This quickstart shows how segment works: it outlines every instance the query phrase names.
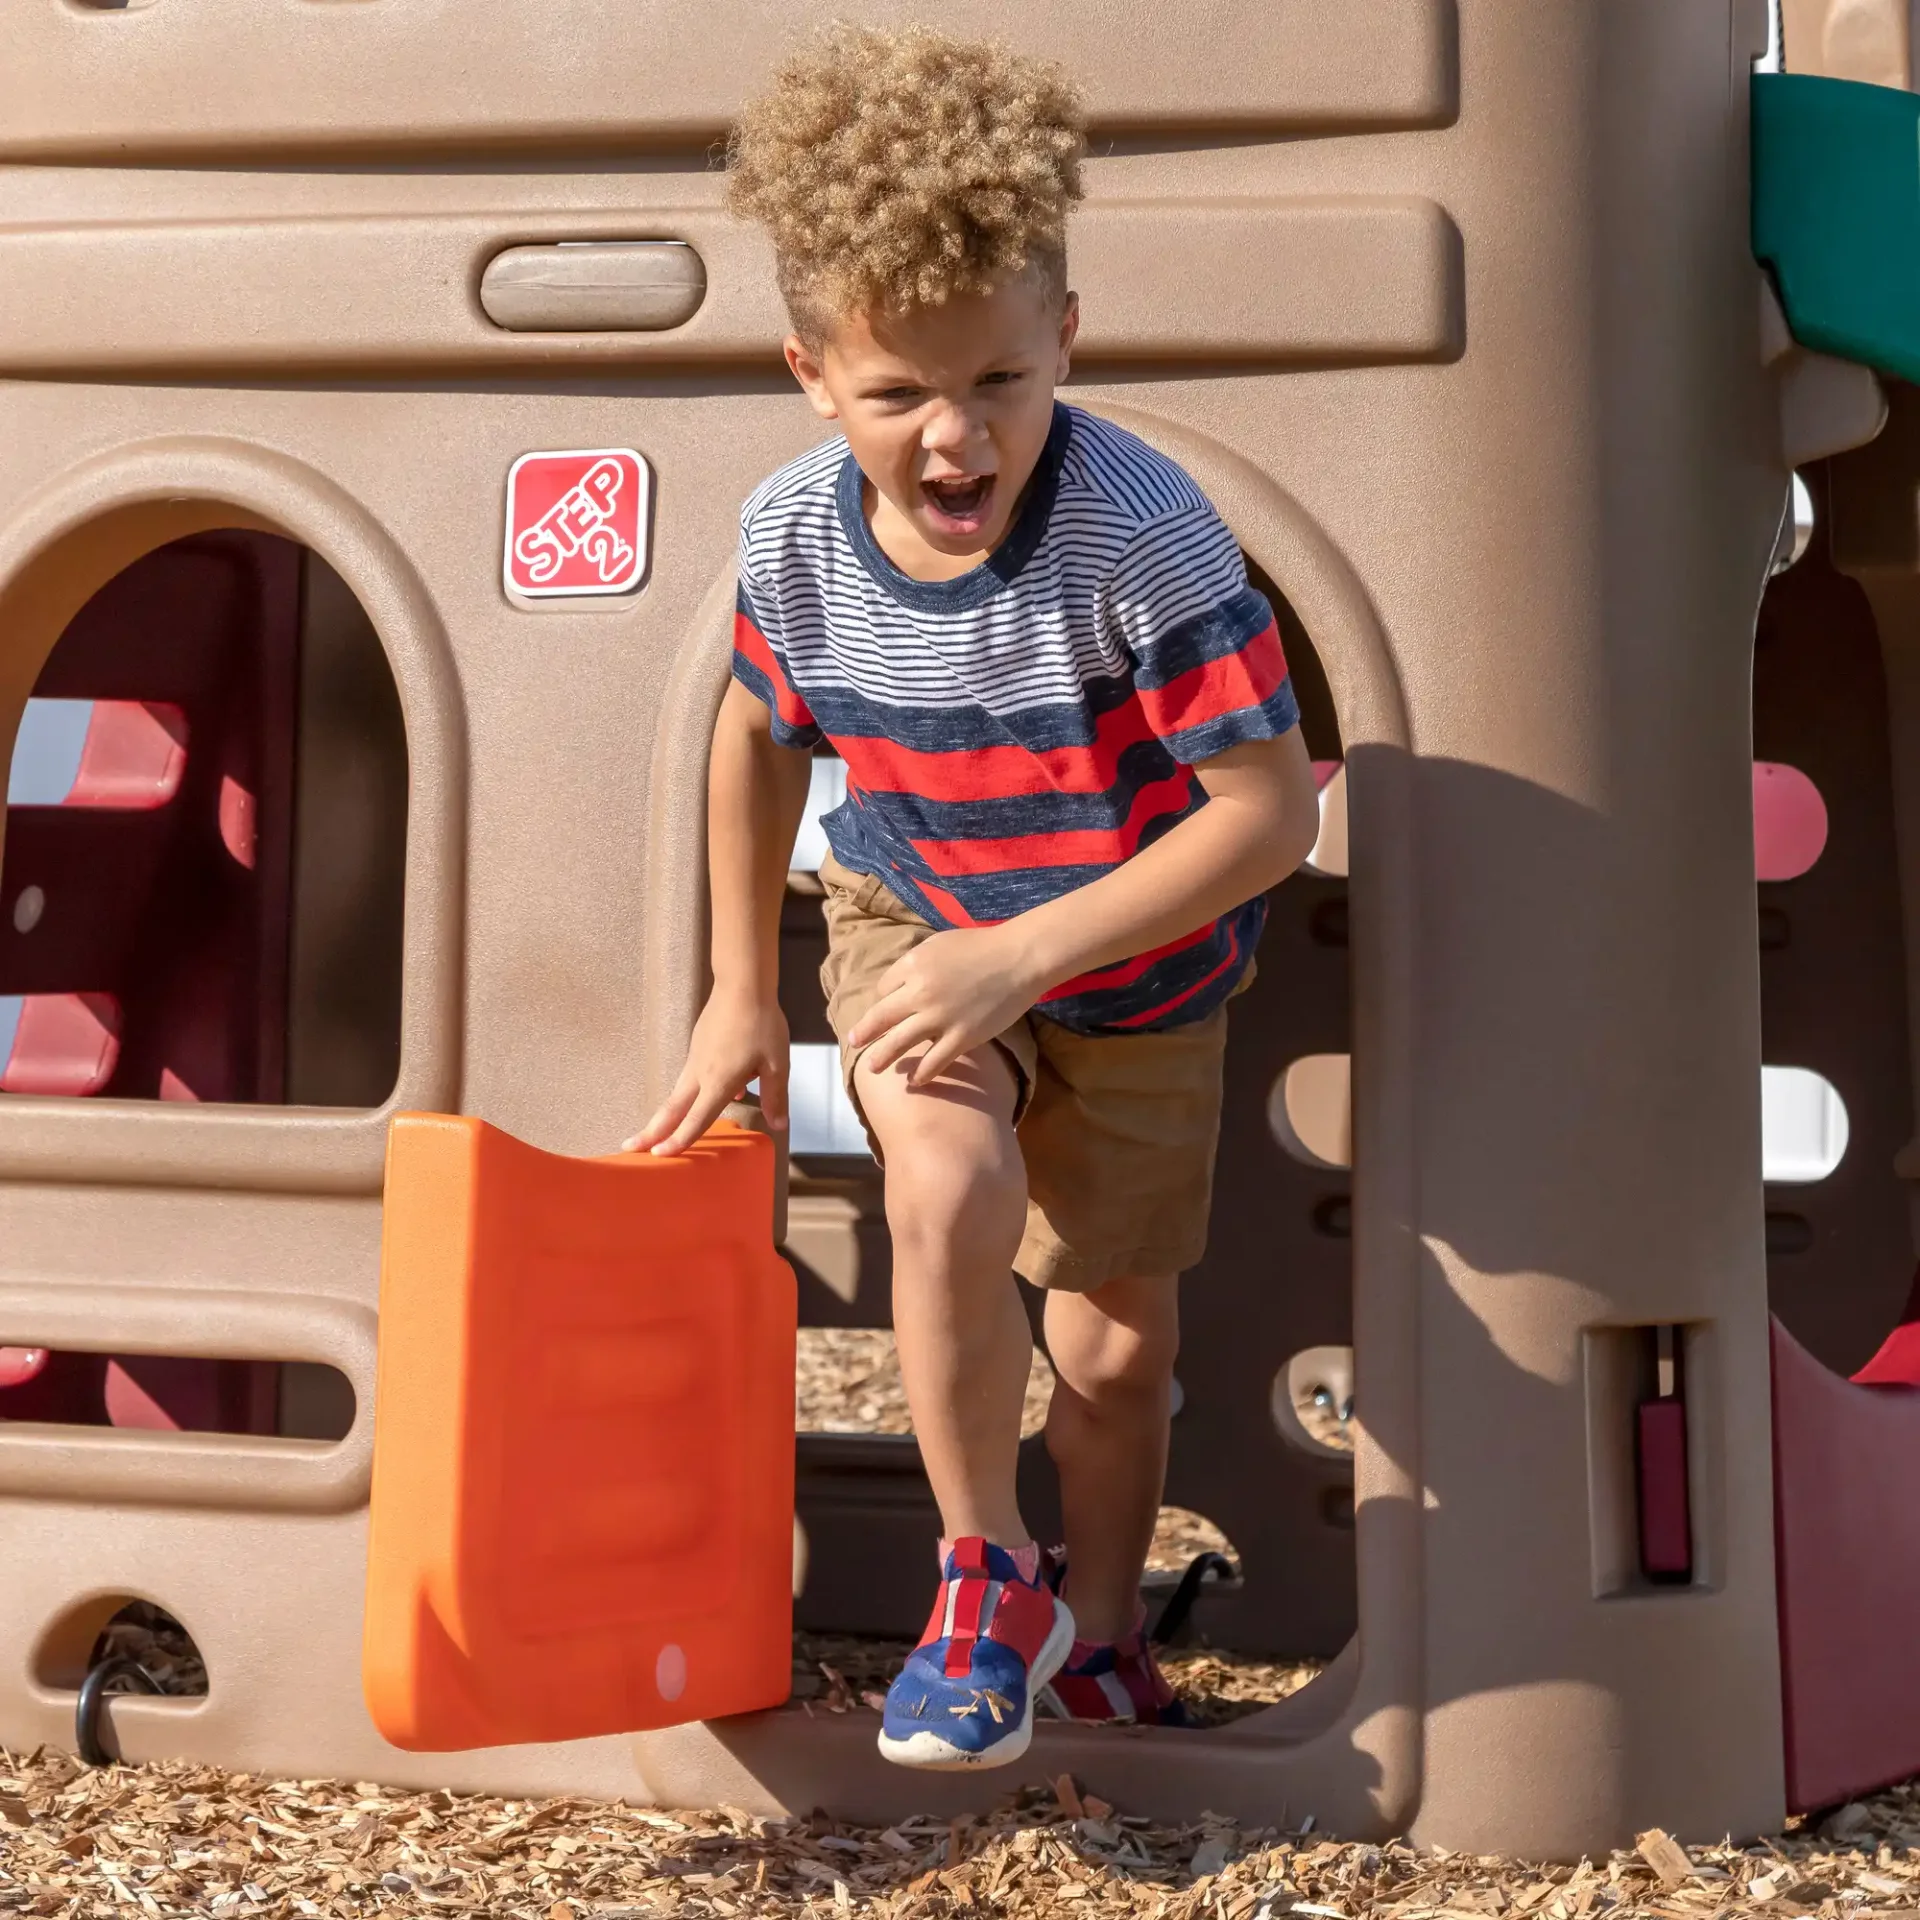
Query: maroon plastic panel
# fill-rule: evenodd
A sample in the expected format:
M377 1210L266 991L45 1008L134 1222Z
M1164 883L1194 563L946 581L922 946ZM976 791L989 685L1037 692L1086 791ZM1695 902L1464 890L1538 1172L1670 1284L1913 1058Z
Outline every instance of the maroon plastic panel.
M1856 1385L1824 1367L1775 1319L1772 1334L1778 1598L1789 1806L1812 1810L1920 1773L1920 1644L1914 1598L1920 1586L1920 1390Z
M1678 1397L1644 1401L1637 1410L1637 1449L1640 1553L1643 1572L1654 1579L1683 1579L1691 1576L1692 1560L1685 1404Z
M26 927L0 914L0 994L30 995L7 1071L7 1090L191 1101L272 1102L283 1098L294 742L302 549L283 539L235 530L159 548L106 583L74 619L42 669L35 696L97 702L76 787L63 805L9 807L5 848L5 900L35 885L47 904ZM25 1382L0 1389L0 1418L232 1431L272 1431L275 1368L194 1359L55 1354Z

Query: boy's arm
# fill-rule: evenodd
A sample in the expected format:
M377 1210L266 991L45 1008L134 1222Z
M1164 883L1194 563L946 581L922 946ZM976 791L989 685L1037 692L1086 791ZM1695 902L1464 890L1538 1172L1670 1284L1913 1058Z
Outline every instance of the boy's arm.
M727 689L715 729L707 784L712 990L694 1029L685 1066L670 1095L624 1150L674 1155L690 1144L758 1077L762 1110L776 1133L787 1127L788 1029L777 1000L779 927L789 858L809 790L809 754L774 741L769 708L737 679Z
M1194 767L1209 802L1122 865L1089 884L990 928L945 931L923 942L888 972L884 994L850 1035L874 1069L886 1067L917 1046L927 1049L910 1069L911 1084L924 1086L961 1055L1005 1029L1058 983L1142 953L1204 925L1278 883L1304 860L1318 833L1318 799L1311 762L1297 725L1277 738L1245 741Z

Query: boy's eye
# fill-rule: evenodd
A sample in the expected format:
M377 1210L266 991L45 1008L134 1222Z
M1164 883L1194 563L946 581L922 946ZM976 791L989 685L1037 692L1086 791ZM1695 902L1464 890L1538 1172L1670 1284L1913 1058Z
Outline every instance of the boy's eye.
M881 390L870 397L889 404L912 404L921 397L920 389L909 386L899 386Z
M996 370L982 376L979 384L985 386L1007 385L1012 384L1025 377L1020 370Z

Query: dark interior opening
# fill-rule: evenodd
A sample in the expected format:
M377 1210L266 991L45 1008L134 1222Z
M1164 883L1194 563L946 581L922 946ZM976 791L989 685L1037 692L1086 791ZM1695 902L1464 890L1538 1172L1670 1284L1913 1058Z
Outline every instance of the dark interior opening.
M1308 1403L1330 1444L1303 1443L1298 1412L1275 1409L1298 1355L1351 1349L1351 1177L1345 1166L1309 1165L1283 1150L1267 1120L1274 1085L1301 1056L1349 1052L1347 882L1339 872L1299 871L1274 891L1254 985L1234 1003L1209 1253L1183 1283L1183 1344L1163 1523L1142 1596L1153 1620L1195 1553L1221 1551L1233 1572L1206 1581L1168 1671L1200 1699L1202 1722L1234 1717L1302 1683L1352 1635L1355 1617L1350 1388L1333 1411ZM804 1379L798 1503L808 1542L806 1584L797 1603L796 1692L834 1697L835 1673L854 1700L875 1689L923 1625L937 1519L890 1365L890 1258L879 1171L863 1151L810 1152L796 1133L787 1253L800 1277ZM796 1049L817 1049L810 1071L838 1086L818 972L827 947L817 884L797 873L782 922L782 997ZM1306 745L1327 779L1342 753L1331 687L1302 624L1272 581L1250 565L1250 579L1275 608L1301 708ZM1020 1454L1022 1507L1039 1538L1058 1539L1058 1494L1035 1420ZM1041 1300L1027 1289L1037 1333Z
M354 1424L357 1401L351 1381L339 1369L317 1362L269 1362L214 1359L191 1355L115 1354L0 1345L0 1421L197 1433L240 1433L332 1442L343 1439Z
M399 698L383 647L355 597L318 556L279 536L227 530L175 542L146 555L102 586L69 624L41 670L12 749L0 905L0 1094L364 1107L380 1105L397 1078L407 759Z
M89 1671L111 1659L131 1659L152 1679L157 1693L175 1697L204 1697L209 1691L208 1670L200 1649L182 1622L164 1607L148 1599L109 1594L89 1599L55 1622L36 1649L33 1667L38 1684L64 1691L77 1691ZM107 1682L107 1692L142 1691L133 1675Z
M1765 796L1757 789L1762 1060L1822 1075L1845 1104L1845 1153L1826 1178L1768 1185L1766 1234L1770 1306L1796 1340L1834 1371L1851 1376L1902 1318L1915 1265L1908 1197L1894 1163L1912 1136L1905 942L1901 916L1886 672L1880 635L1864 590L1833 564L1827 462L1804 475L1816 508L1814 531L1801 557L1770 580L1759 609L1753 667L1754 760L1810 780L1825 807L1826 834L1810 865L1786 878L1768 878Z

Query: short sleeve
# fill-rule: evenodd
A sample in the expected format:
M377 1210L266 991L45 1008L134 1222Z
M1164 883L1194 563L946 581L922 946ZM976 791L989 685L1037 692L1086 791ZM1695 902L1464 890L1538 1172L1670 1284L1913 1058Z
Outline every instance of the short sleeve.
M1273 610L1249 584L1238 545L1215 511L1203 499L1155 519L1136 534L1120 557L1107 591L1107 620L1134 665L1135 690L1150 726L1178 762L1195 765L1243 742L1280 737L1298 724L1299 714Z
M804 699L793 686L783 646L776 597L751 572L743 550L740 567L734 631L732 675L769 708L772 719L771 733L777 744L808 751L822 739L822 731Z

